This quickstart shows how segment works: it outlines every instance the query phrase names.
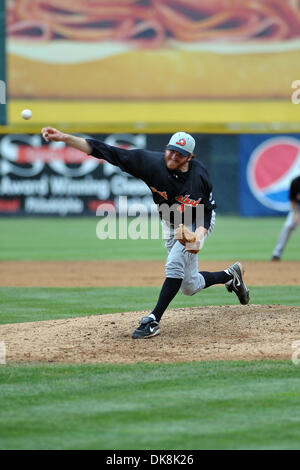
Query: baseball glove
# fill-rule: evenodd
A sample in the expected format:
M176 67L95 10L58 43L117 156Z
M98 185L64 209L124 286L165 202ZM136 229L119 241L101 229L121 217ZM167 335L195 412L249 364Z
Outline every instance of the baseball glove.
M175 234L175 238L183 245L186 246L187 243L192 243L196 242L196 234L188 229L184 224L180 224L173 234Z

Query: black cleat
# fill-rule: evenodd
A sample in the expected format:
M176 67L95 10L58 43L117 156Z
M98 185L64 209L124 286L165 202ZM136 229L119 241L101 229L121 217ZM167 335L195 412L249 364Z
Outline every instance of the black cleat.
M271 261L280 261L280 257L278 256L272 256L271 259Z
M224 284L229 293L233 292L238 296L239 300L242 305L247 305L249 302L249 291L243 281L244 270L242 265L239 261L228 268L227 269L230 274L233 275L233 279Z
M151 317L146 316L141 319L141 320L140 324L137 329L133 332L132 337L134 339L140 339L152 337L158 335L160 332L159 323L151 318Z

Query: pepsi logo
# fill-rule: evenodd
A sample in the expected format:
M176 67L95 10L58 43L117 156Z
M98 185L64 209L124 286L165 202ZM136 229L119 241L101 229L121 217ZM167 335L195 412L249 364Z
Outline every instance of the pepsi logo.
M275 137L267 140L258 146L252 153L249 159L247 170L247 181L250 189L257 200L262 204L268 208L282 212L286 212L290 210L289 192L291 180L300 175L300 140L292 137Z
M186 140L182 138L180 140L175 143L181 146L185 146L186 144Z

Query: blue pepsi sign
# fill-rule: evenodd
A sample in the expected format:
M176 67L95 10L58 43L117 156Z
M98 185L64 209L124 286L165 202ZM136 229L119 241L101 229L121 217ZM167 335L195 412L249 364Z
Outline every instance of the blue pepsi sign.
M290 183L295 177L300 175L300 135L241 135L239 138L239 192L240 214L247 216L270 215L282 215L287 213L290 208L289 193Z

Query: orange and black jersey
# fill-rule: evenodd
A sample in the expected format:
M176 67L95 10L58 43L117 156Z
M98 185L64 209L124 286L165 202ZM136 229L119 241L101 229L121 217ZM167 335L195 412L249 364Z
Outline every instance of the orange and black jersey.
M199 204L203 204L204 208L204 225L208 230L211 225L211 221L216 204L212 196L212 187L207 170L199 160L193 159L189 162L189 171L185 173L174 171L169 171L166 166L163 152L159 152L140 149L134 149L130 150L108 145L101 141L93 139L86 139L92 149L90 155L104 160L118 167L131 175L144 181L147 186L151 189L154 202L159 206L166 203L169 207L174 205L194 208ZM163 219L163 213L159 210L160 215Z

